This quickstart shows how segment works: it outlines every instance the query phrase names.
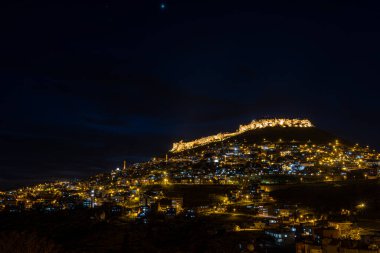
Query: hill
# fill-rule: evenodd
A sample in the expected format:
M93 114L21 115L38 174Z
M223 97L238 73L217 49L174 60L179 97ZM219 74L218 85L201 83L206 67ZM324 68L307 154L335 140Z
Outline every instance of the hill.
M255 121L248 125L244 126L240 126L239 130L233 133L219 134L212 136L202 138L197 140L186 142L181 141L181 142L173 144L172 154L183 154L201 151L215 147L215 148L235 144L258 144L266 142L301 143L327 144L336 140L339 139L341 143L350 145L351 143L341 139L334 135L326 131L320 129L311 124L311 122L307 120L301 120L304 125L294 124L283 125L275 123L279 120L279 119L265 120L265 122L276 122L268 125L257 127L251 127L252 124L257 124L257 122L263 122L263 120ZM289 121L298 122L293 119ZM286 121L290 119L282 119ZM248 128L245 126L251 126Z

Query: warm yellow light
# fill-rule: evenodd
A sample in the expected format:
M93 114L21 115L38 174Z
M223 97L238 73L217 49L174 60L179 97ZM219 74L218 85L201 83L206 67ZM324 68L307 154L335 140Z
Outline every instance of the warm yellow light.
M366 207L365 203L359 203L361 204L357 205L357 208L365 208Z
M246 131L259 129L269 127L283 126L284 127L313 127L312 123L306 119L265 119L261 120L254 120L249 124L245 125L241 125L236 132L228 133L221 133L211 136L201 138L193 141L187 142L179 141L181 142L174 143L171 152L175 153L194 148L195 147L200 146L219 141L221 141L227 138L238 135Z

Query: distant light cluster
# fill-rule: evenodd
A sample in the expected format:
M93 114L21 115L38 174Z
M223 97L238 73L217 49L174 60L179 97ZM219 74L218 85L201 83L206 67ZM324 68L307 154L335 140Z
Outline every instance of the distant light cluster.
M239 129L235 132L229 133L220 133L211 136L205 137L188 142L184 142L182 141L174 143L172 149L169 151L173 153L180 152L190 149L215 142L219 142L231 137L236 136L244 132L252 130L265 128L270 127L313 127L312 123L307 119L263 119L259 120L253 120L250 124L244 125L240 125Z

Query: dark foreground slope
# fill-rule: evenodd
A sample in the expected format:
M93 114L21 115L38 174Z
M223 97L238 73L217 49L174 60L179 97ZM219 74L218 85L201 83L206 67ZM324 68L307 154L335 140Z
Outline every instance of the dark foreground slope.
M288 185L284 188L276 190L270 193L279 203L293 204L297 204L311 208L322 213L326 213L339 210L343 208L346 209L354 210L358 204L364 203L366 207L359 210L362 211L358 214L360 218L375 219L379 221L380 217L380 182L377 180L365 180L361 181L349 181L336 183L330 182L325 183L307 184Z

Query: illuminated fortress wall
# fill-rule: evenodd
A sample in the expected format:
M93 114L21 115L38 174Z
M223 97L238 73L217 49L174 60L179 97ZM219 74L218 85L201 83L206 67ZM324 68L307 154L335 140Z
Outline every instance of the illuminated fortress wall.
M306 119L263 119L259 120L253 120L250 124L244 125L240 125L239 129L235 132L229 133L218 133L218 134L194 140L195 141L185 142L181 141L173 144L173 148L169 151L174 153L179 152L197 147L215 142L218 142L251 130L260 129L270 127L313 127L312 123Z

